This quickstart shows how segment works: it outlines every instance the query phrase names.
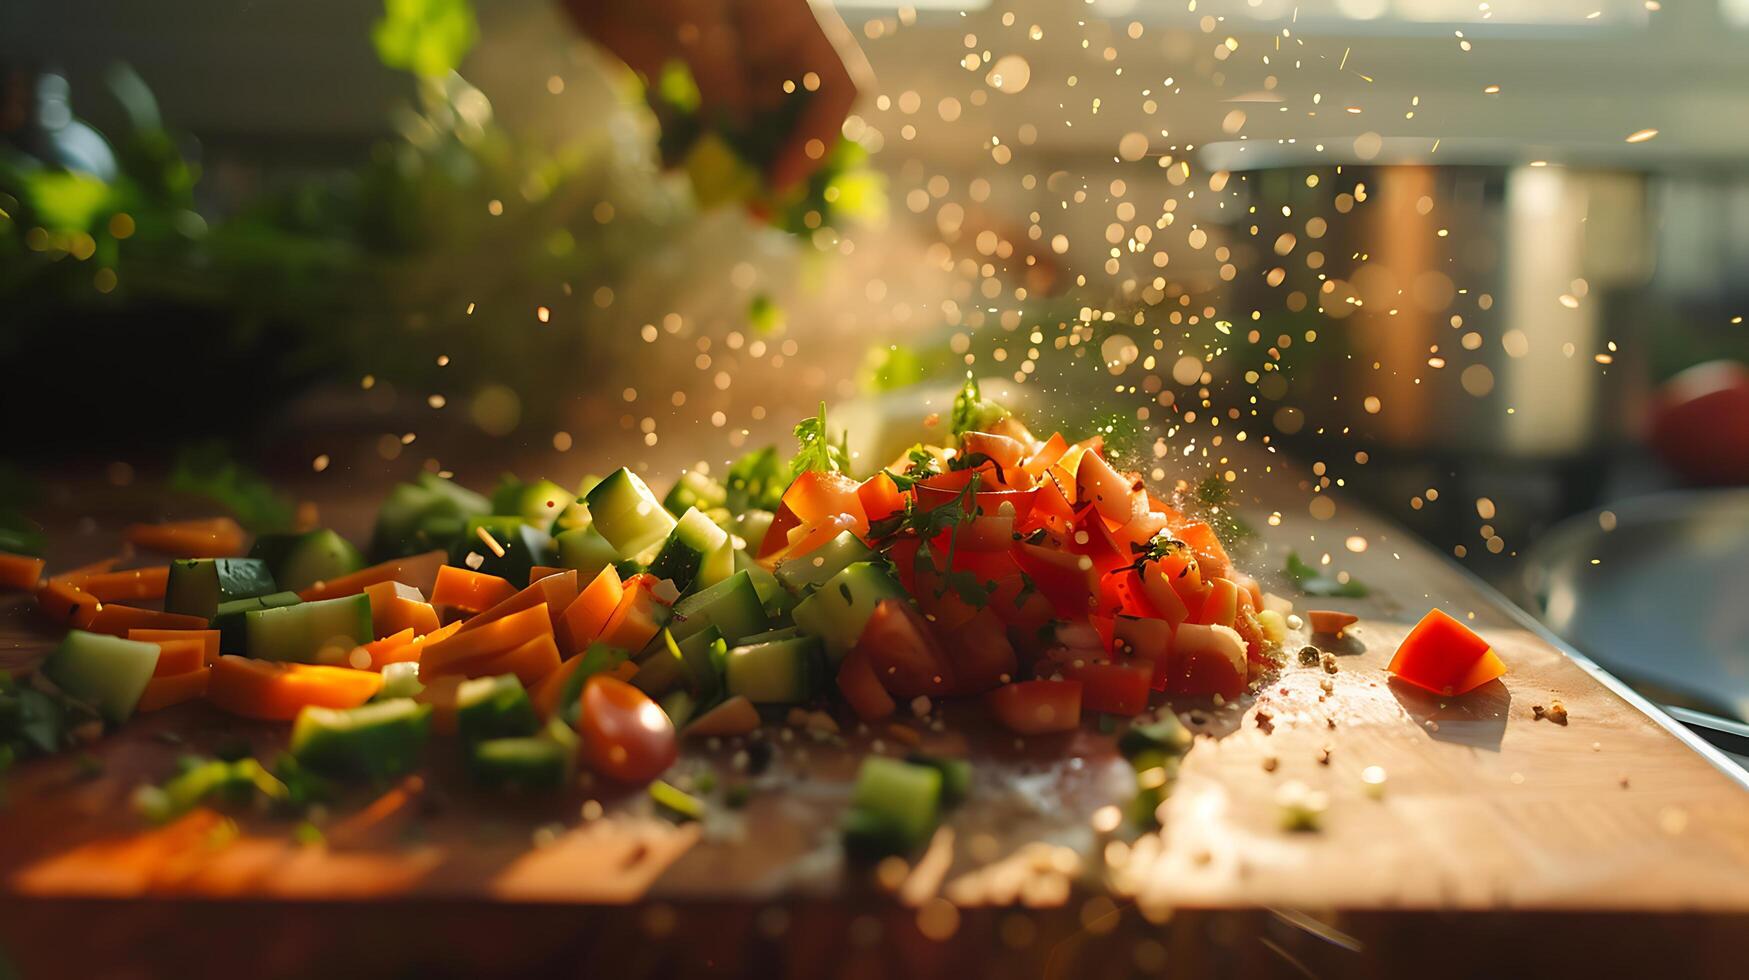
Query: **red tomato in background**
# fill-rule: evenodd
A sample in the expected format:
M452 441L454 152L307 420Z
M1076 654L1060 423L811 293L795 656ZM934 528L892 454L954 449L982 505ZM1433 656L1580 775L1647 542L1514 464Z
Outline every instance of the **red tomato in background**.
M1648 440L1653 449L1686 479L1696 483L1726 485L1749 483L1749 369L1739 363L1721 360L1696 365L1672 377L1660 388L1650 414Z
M1068 666L1064 670L1065 676L1082 683L1082 704L1086 709L1105 713L1132 716L1146 711L1153 673L1153 663L1146 661L1123 663L1103 661Z
M1019 670L1015 651L1007 636L1004 623L987 607L960 627L944 635L942 643L953 666L955 693L963 695L980 694L1002 683L1004 678L1013 679Z
M673 764L677 756L677 737L669 717L658 704L632 685L605 674L596 674L584 686L578 729L582 737L582 748L592 770L615 780L631 783L644 783L654 779Z
M1027 735L1072 731L1079 727L1082 693L1082 683L1072 680L1034 680L997 687L985 696L986 704L999 723L1016 733Z
M859 719L866 722L889 716L896 710L896 704L880 682L866 654L859 650L853 650L840 665L836 680L838 688Z

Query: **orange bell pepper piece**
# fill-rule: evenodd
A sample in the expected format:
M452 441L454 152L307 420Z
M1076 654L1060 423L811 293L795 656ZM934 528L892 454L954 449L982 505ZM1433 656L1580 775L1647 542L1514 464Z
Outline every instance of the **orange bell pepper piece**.
M451 565L444 565L438 570L430 601L435 606L447 606L473 613L482 612L515 595L518 591L511 583L500 577Z
M292 721L304 707L352 708L366 703L382 685L380 673L335 666L260 661L233 655L221 655L212 667L207 693L208 700L221 709L241 716L266 720Z
M561 663L558 649L552 634L542 634L510 651L483 662L469 670L470 676L493 676L505 674L515 674L525 687L531 687L558 669Z
M411 628L415 635L424 635L439 629L440 623L437 613L432 604L425 602L422 594L416 589L398 582L380 582L365 587L363 591L370 599L375 637L380 639Z

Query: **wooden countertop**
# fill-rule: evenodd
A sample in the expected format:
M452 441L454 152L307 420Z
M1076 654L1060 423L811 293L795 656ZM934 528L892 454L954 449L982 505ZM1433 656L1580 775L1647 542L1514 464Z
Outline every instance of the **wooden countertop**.
M166 828L145 829L126 804L137 783L164 778L178 755L243 735L265 753L283 742L285 727L241 723L194 704L138 720L92 747L95 775L68 757L27 764L8 775L0 825L0 950L28 975L105 974L123 957L140 976L218 968L253 950L268 975L309 975L320 968L399 972L410 964L460 975L612 968L642 976L716 970L859 975L1012 972L1069 976L1217 970L1266 975L1393 975L1410 967L1436 975L1652 963L1686 974L1736 975L1733 956L1749 948L1749 794L1702 749L1590 666L1567 655L1462 570L1376 518L1345 505L1328 521L1308 517L1304 494L1278 461L1243 508L1259 529L1273 511L1281 521L1240 564L1269 581L1287 549L1339 553L1338 565L1376 588L1367 600L1297 600L1361 613L1332 673L1289 664L1254 697L1220 709L1206 706L1162 831L1136 840L1095 830L1095 812L1127 799L1130 776L1107 736L1087 731L1024 742L984 729L973 706L949 706L942 732L913 723L927 747L970 755L976 772L972 795L919 866L875 871L842 862L833 830L857 759L876 737L900 752L890 734L852 735L843 750L768 726L775 757L745 811L678 828L653 813L645 796L597 784L556 799L481 799L465 792L442 763L398 808L364 799L329 815L324 847L295 844L287 822L201 810ZM1390 682L1382 669L1404 632L1433 604L1474 621L1511 669L1504 679L1463 698L1440 698ZM0 664L37 656L54 637L19 600L0 605ZM1277 794L1291 779L1329 795L1318 832L1283 831ZM65 541L69 555L105 548L120 524L155 504L128 501ZM736 746L688 745L676 772L734 778ZM331 523L358 534L380 485L320 500ZM1570 724L1534 720L1532 704L1564 701ZM1371 765L1386 771L1382 794L1369 794L1360 772ZM1340 549L1351 534L1367 539L1362 554Z

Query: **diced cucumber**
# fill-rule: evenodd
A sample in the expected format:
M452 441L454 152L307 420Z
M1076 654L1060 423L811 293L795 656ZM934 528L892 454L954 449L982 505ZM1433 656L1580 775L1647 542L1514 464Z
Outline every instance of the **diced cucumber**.
M735 573L735 551L733 537L726 535L718 548L705 558L694 584L697 589L707 588L727 579Z
M741 538L745 543L745 547L757 551L776 516L771 511L759 509L750 509L732 517L729 528L732 534Z
M245 614L251 611L280 608L299 604L302 600L296 592L283 591L260 596L221 602L210 619L211 627L220 630L220 648L222 653L245 654L247 650Z
M854 852L869 855L908 853L923 845L934 832L938 821L942 790L942 773L932 766L911 764L882 756L864 758L842 828L846 847Z
M264 560L245 558L174 559L169 566L164 603L164 611L211 619L222 602L265 595L276 591L275 582Z
M397 485L381 505L372 539L371 552L376 559L383 560L451 547L464 531L468 518L489 513L489 503L484 497L432 473L422 472L414 482Z
M587 494L586 500L592 519L592 524L614 547L619 554L626 556L635 555L666 538L674 529L677 520L664 509L641 478L623 467L605 478Z
M757 593L770 619L777 619L787 615L797 602L796 597L781 585L772 573L761 565L745 551L737 551L734 556L736 571L749 573Z
M727 498L727 490L710 477L695 471L685 471L680 477L663 500L663 507L678 518L692 507L707 511L725 506Z
M725 660L725 690L731 696L740 695L757 704L790 704L804 702L812 697L824 672L821 666L821 646L814 637L800 637L751 645L736 646L728 650Z
M887 598L907 599L903 589L888 573L882 565L868 562L852 563L797 604L792 615L796 626L822 639L829 662L836 665L855 644L878 603Z
M249 656L257 659L294 662L344 664L353 647L373 640L370 604L368 594L350 596L245 612L245 646Z
M963 802L969 792L971 777L971 763L967 759L938 756L914 751L908 755L906 761L910 764L935 768L941 775L941 803L943 807L951 807Z
M514 673L499 676L475 678L463 682L457 689L456 702L457 731L465 742L474 743L496 738L529 736L535 734L540 723L520 679Z
M687 670L680 651L668 632L664 631L652 645L653 649L639 662L637 671L632 677L630 683L654 699L674 689L681 688L688 679Z
M795 595L804 595L809 588L819 586L853 563L867 561L877 556L851 532L844 531L830 541L806 555L780 562L773 572L778 582Z
M120 724L130 717L156 668L159 652L158 645L72 629L42 663L40 671L68 696L96 708L109 724Z
M739 572L720 583L681 599L674 607L671 629L677 640L681 640L714 625L728 643L737 643L741 638L766 629L767 622L765 611L748 573Z
M689 510L682 516L649 566L649 571L658 577L670 580L684 592L691 588L706 558L727 542L728 534L701 511L695 508Z
M574 495L552 481L545 479L524 483L512 476L506 475L491 497L492 514L518 515L533 526L544 529L551 529L560 517L575 500Z
M621 557L613 546L592 525L563 531L555 537L557 564L562 567L576 569L579 573L580 583L593 579L604 568L620 561Z
M687 672L687 689L695 695L699 706L714 704L722 693L722 666L726 651L726 644L716 627L710 627L675 643Z
M787 626L751 635L743 638L739 641L740 645L749 645L804 636L803 631L795 626Z
M449 559L450 564L501 577L514 584L526 583L533 566L547 564L553 548L553 539L547 532L529 524L519 516L488 515L469 519L464 535L451 547ZM497 543L503 554L498 554L479 535L481 528ZM477 559L470 561L469 555L478 555Z
M547 791L561 788L568 782L574 766L579 740L575 732L563 722L553 719L535 736L490 739L471 745L468 757L468 769L474 780L482 786L512 788L535 791Z
M346 710L308 706L301 710L292 729L290 751L299 763L313 771L330 776L380 779L409 771L416 766L429 732L433 706L419 703L408 697L375 702Z
M682 728L693 716L697 709L698 699L685 688L672 690L657 700L676 730Z
M364 556L345 538L332 530L323 528L308 532L289 544L277 564L270 563L270 568L281 589L299 591L320 582L332 580L362 569L365 565Z
M381 669L383 680L382 685L373 697L374 701L417 697L424 689L424 685L419 678L419 663L415 661L405 661L386 664Z

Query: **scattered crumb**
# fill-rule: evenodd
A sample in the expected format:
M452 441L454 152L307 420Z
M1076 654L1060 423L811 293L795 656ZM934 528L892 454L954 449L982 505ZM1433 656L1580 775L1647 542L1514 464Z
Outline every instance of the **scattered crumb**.
M1430 719L1424 723L1429 732L1436 732L1440 729L1437 721Z
M1325 695L1333 693L1334 683L1327 677L1320 680L1320 689Z
M1269 733L1273 731L1273 713L1268 709L1260 706L1256 711L1254 716L1257 727L1265 733Z
M1315 646L1308 645L1301 648L1298 654L1299 664L1304 667L1310 667L1317 666L1321 659L1321 651Z
M1335 729L1337 725L1336 720L1333 716L1326 716L1326 724L1328 729Z
M1261 765L1265 772L1275 772L1279 766L1279 762L1277 758L1273 756L1267 756L1262 759Z
M1382 766L1373 765L1363 768L1361 775L1365 794L1372 799L1381 799L1384 794L1384 789L1387 778L1386 770Z
M1534 720L1547 720L1562 726L1567 726L1569 717L1567 710L1561 700L1555 699L1547 706L1537 704L1532 706Z
M1332 751L1331 746L1327 745L1320 749L1315 757L1317 762L1321 765L1329 765Z
M933 706L931 701L927 696L919 695L910 702L910 708L915 717L922 718L927 717Z
M1339 668L1337 659L1333 653L1327 651L1322 653L1319 662L1325 672L1329 674L1334 674L1338 672Z
M1280 815L1283 828L1290 831L1306 832L1319 830L1322 818L1328 807L1328 795L1322 791L1311 789L1300 781L1289 781L1281 786L1276 795L1276 801L1281 811Z
M920 743L921 737L914 729L896 722L887 726L886 732L897 741L909 746L915 746Z
M1621 788L1625 789L1629 788L1630 782L1630 777L1626 774L1622 774L1619 778L1619 784Z

